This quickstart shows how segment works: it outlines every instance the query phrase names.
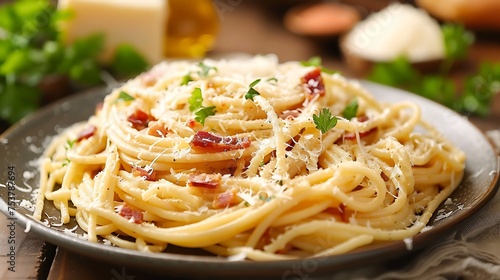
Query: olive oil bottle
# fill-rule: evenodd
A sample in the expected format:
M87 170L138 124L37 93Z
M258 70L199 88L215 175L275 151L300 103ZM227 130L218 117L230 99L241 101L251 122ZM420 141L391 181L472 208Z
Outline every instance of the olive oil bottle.
M211 0L169 0L169 14L167 24L167 37L164 48L165 55L170 58L199 58L204 56L206 52L212 49L219 29L219 21L217 12Z

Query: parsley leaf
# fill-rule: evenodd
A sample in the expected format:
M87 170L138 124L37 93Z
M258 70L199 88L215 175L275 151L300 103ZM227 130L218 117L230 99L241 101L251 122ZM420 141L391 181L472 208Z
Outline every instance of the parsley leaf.
M62 163L63 168L64 167L70 164L72 162L67 158L65 158Z
M273 83L277 83L278 82L277 78L273 77L269 78L266 80L266 81L270 83L273 82Z
M456 99L455 95L456 89L454 84L452 80L438 75L427 75L422 77L420 81L414 85L412 91L422 96L440 103L448 107L452 107Z
M256 80L251 83L250 82L249 89L245 95L245 99L249 99L253 101L253 98L256 96L261 94L256 90L253 87L258 84L261 80L262 79L256 79Z
M320 67L322 63L322 61L321 57L317 56L313 56L306 61L301 61L300 63L301 65L306 67L309 66L315 66Z
M216 67L210 66L207 65L202 62L200 62L196 65L201 68L200 69L200 70L196 72L198 74L199 78L207 78L209 75L210 71L218 71L218 69ZM186 85L190 82L193 81L192 74L192 72L188 72L187 74L182 77L180 85Z
M458 59L462 59L466 57L468 52L469 48L474 41L474 35L469 31L465 29L463 25L448 23L449 24L444 24L441 28L445 49L445 54L447 59L457 60Z
M181 85L186 85L190 82L193 81L193 80L190 73L187 74L182 77L182 79L180 85L183 86Z
M317 56L313 56L306 61L301 61L300 63L301 65L306 67L309 66L315 66L320 68L322 73L323 72L329 74L334 74L339 72L337 71L326 68L322 66L322 61L321 57Z
M440 70L442 75L446 75L450 70L454 62L458 60L466 58L468 51L470 47L474 41L474 36L472 33L465 29L463 25L456 24L452 23L448 23L441 26L441 31L443 39L445 50L445 59L441 66Z
M207 65L202 62L199 62L198 65L200 67L200 71L198 71L199 76L203 78L204 78L208 77L209 73L211 70L218 71L218 69L216 67L210 66Z
M356 98L355 98L349 102L346 107L343 111L343 113L342 113L344 118L350 120L355 117L356 117L358 109L358 102Z
M67 143L66 141L67 146L66 150L71 149L72 149L77 140L78 139L72 139L74 140L67 139Z
M73 44L62 49L64 55L59 68L57 72L62 74L69 73L69 77L76 82L88 85L94 85L101 82L100 74L101 72L101 67L97 59L103 48L105 39L103 34L95 34L87 37L77 39Z
M203 107L202 104L203 101L202 92L200 88L195 88L192 93L191 97L188 99L189 109L192 112L194 112L200 108Z
M390 62L382 63L378 63L374 65L371 72L368 77L372 81L388 85L395 86L408 85L417 82L420 77L418 72L414 69L409 61L406 57L399 57L394 60Z
M500 93L500 63L482 63L477 74L466 79L464 91L459 100L455 104L455 109L464 113L471 113L483 116L489 115L490 109L490 105L492 100L496 94Z
M0 5L0 72L0 119L13 123L39 107L41 103L42 95L51 90L43 83L45 77L55 77L64 80L69 77L71 82L84 83L88 81L100 81L100 71L93 71L98 68L97 56L93 50L95 41L82 39L67 46L59 39L59 31L58 26L61 20L67 19L67 13L56 9L48 0L31 1L27 0L18 0L11 3Z
M62 34L60 27L62 21L68 20L74 16L74 12L57 9L51 0L17 0L0 5L0 119L13 123L39 107L43 96L50 98L53 92L65 92L70 90L68 85L75 85L80 88L96 85L102 83L101 72L104 66L99 61L99 57L103 51L105 39L103 34L92 34L88 36L79 38L70 44L64 44L61 38ZM123 75L134 72L138 73L144 69L144 65L140 55L129 46L122 46L117 49L115 61L110 66L114 74ZM54 80L62 82L57 82L54 89Z
M72 148L77 141L77 139L72 139L74 140L67 139L65 148L66 152L66 158L64 160L62 165L63 167L67 165L71 162L67 156L67 154L68 150L72 149Z
M321 67L321 72L328 74L332 75L331 74L339 73L339 71L330 69L323 67Z
M252 88L256 85L262 80L260 79L256 79L256 80L251 83L250 83L249 87Z
M127 93L123 91L121 91L117 100L118 101L131 101L136 99Z
M204 125L205 119L209 116L215 115L216 111L216 107L215 106L205 107L202 105L203 101L202 92L200 88L195 88L192 93L191 97L188 99L189 109L190 111L195 113L195 117L194 119L198 122Z
M322 133L326 133L329 130L336 126L337 122L337 117L333 116L328 108L323 108L319 115L314 114L313 116L313 120L316 125L316 128L322 132Z
M0 76L0 118L6 120L11 123L13 123L17 121L26 115L36 110L37 106L38 107L40 96L39 92L33 87L26 85L14 83L10 84L2 84L6 81L2 81Z
M195 112L195 120L203 125L204 125L205 119L209 116L215 115L216 111L215 108L217 107L213 106L209 106L211 107L202 107Z
M482 63L480 65L478 73L466 79L463 85L456 85L452 79L447 77L449 71L456 60L466 58L470 46L474 40L473 34L467 30L462 25L454 24L444 24L441 29L445 48L445 59L442 64L438 74L430 74L422 75L414 69L409 61L405 58L401 57L391 62L375 64L369 76L372 81L403 88L440 103L460 113L471 114L475 114L481 116L486 116L490 110L490 105L494 95L500 92L500 64ZM462 93L457 93L458 88L463 88Z
M111 63L111 68L114 73L120 77L128 77L137 75L146 70L149 66L148 62L145 59L132 45L128 44L120 44L116 49L113 59Z

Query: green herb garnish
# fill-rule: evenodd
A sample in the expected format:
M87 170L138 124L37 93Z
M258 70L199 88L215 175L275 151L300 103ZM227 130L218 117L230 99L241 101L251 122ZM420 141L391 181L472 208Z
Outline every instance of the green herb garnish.
M301 61L300 64L305 67L312 66L318 67L322 70L320 71L328 74L333 74L339 72L337 71L326 68L322 66L322 61L321 57L317 56L313 56L306 61Z
M253 99L256 95L257 96L261 94L256 90L253 87L258 84L261 80L262 79L256 79L256 80L251 83L250 82L249 89L245 95L245 99L249 99L253 101Z
M101 72L104 67L99 61L99 57L103 50L105 39L102 34L92 34L88 36L79 38L70 44L66 44L60 39L62 35L59 28L62 22L73 17L74 13L57 9L49 0L20 0L0 5L0 119L13 123L39 107L44 94L50 95L51 87L46 85L54 80L61 81L58 86L64 91L66 84L75 84L79 87L88 87L102 83ZM119 46L114 60L109 67L116 74L121 75L137 73L145 69L144 64L139 55L128 46Z
M458 101L453 105L455 110L469 114L476 114L484 117L490 113L490 105L495 95L500 92L500 63L482 63L477 74L466 79L463 93Z
M450 23L442 25L441 29L445 50L445 59L441 66L440 72L443 76L447 75L455 61L466 58L470 47L474 41L474 36L472 33L465 29L463 25Z
M208 77L209 73L212 70L217 71L219 70L215 67L209 66L203 63L204 62L199 62L198 65L200 67L200 71L198 71L199 76L203 78L204 78Z
M272 195L268 197L263 195L260 195L259 198L259 200L266 202L269 202L275 198L275 197L276 196ZM280 186L283 185L283 181L281 180L279 180L278 183Z
M371 80L380 83L392 86L408 86L417 82L420 77L418 72L412 68L411 64L406 57L399 57L390 62L384 63L378 63L374 65L371 72L368 77Z
M337 125L337 117L333 116L328 108L323 108L319 115L314 114L313 116L313 120L315 124L317 129L321 131L323 133L325 133Z
M40 106L43 89L40 85L46 76L66 76L76 83L96 84L96 80L100 81L99 74L96 74L97 56L94 50L101 47L101 42L93 37L79 39L69 46L64 46L59 39L58 23L67 18L69 14L58 10L47 0L34 1L20 0L0 6L0 118L10 123L15 122Z
M119 94L119 96L117 100L118 101L131 101L136 99L124 91L121 91Z
M474 35L469 31L465 29L463 25L448 23L450 24L444 24L441 28L445 48L445 52L446 58L456 60L466 58L470 47L474 41Z
M216 107L215 106L205 107L202 105L203 101L202 92L200 88L195 88L193 91L191 96L188 101L190 111L195 113L195 120L200 123L204 125L205 119L209 116L215 115L216 111Z
M204 125L205 119L210 116L215 115L216 111L216 107L215 106L211 106L209 107L203 107L196 111L195 114L195 120L200 123Z
M343 113L342 113L344 118L350 120L355 117L356 117L358 109L358 102L356 98L355 98L349 102L346 107L343 111Z
M321 57L317 56L313 56L306 61L301 61L300 63L301 65L306 67L309 66L313 66L320 67L322 65L322 61Z
M453 80L448 77L449 72L456 61L467 57L468 50L474 40L473 34L467 30L462 25L454 24L444 24L441 29L445 48L445 58L437 74L422 74L412 67L411 63L405 57L400 57L389 63L379 63L375 64L369 76L370 79L376 82L398 87L403 88L440 103L460 113L473 114L484 116L489 113L491 101L494 95L500 92L500 64L485 63L481 63L479 69L478 73L470 77L466 78L463 85L457 85ZM463 88L463 92L456 94L459 88Z
M190 98L188 99L189 109L192 112L194 112L200 108L203 107L202 104L203 101L202 92L200 88L195 88L192 93Z
M67 146L66 150L71 149L72 149L77 140L78 139L72 139L74 140L67 139L67 143L66 141Z
M218 71L218 70L216 67L208 66L202 62L200 62L196 65L201 68L200 69L200 70L196 72L200 78L207 78L211 70ZM192 72L190 72L185 75L182 78L180 85L186 85L190 82L193 81L192 74Z
M273 77L269 78L265 81L270 82L278 83L276 82L278 82L277 78Z
M66 152L65 151L66 157L64 160L62 165L63 167L67 165L71 162L67 156L67 154L68 150L72 149L72 148L77 141L77 139L72 139L74 140L67 139L65 148Z
M135 76L146 70L149 66L148 62L145 59L134 47L128 44L121 44L116 48L114 57L112 61L111 68L114 73L120 77L128 77Z
M181 85L186 85L190 82L193 81L193 80L190 73L187 74L182 77L182 79L180 85L183 86Z

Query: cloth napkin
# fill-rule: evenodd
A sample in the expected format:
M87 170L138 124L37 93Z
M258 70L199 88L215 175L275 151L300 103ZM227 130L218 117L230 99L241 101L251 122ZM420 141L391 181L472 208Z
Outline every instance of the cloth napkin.
M500 191L492 200L471 219L467 220L451 237L424 250L403 267L387 271L387 266L373 265L357 268L351 271L346 271L336 274L332 279L374 279L378 280L415 279L435 280L440 279L481 280L500 279ZM490 130L486 135L500 153L500 130Z

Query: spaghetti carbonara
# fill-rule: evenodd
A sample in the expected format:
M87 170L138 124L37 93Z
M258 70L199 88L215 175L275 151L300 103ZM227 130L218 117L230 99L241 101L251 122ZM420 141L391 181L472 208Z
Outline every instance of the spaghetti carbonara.
M465 154L421 118L419 106L408 102L389 104L379 102L356 83L322 68L297 62L279 63L274 56L257 56L250 59L163 62L111 92L86 122L75 124L56 137L45 151L41 171L40 191L36 203L35 219L41 219L44 203L52 203L60 210L62 222L67 224L73 216L91 241L107 240L117 246L141 251L162 252L170 245L203 249L219 256L240 256L252 260L273 260L342 254L372 243L411 238L424 228L440 203L450 195L460 182L464 171Z

